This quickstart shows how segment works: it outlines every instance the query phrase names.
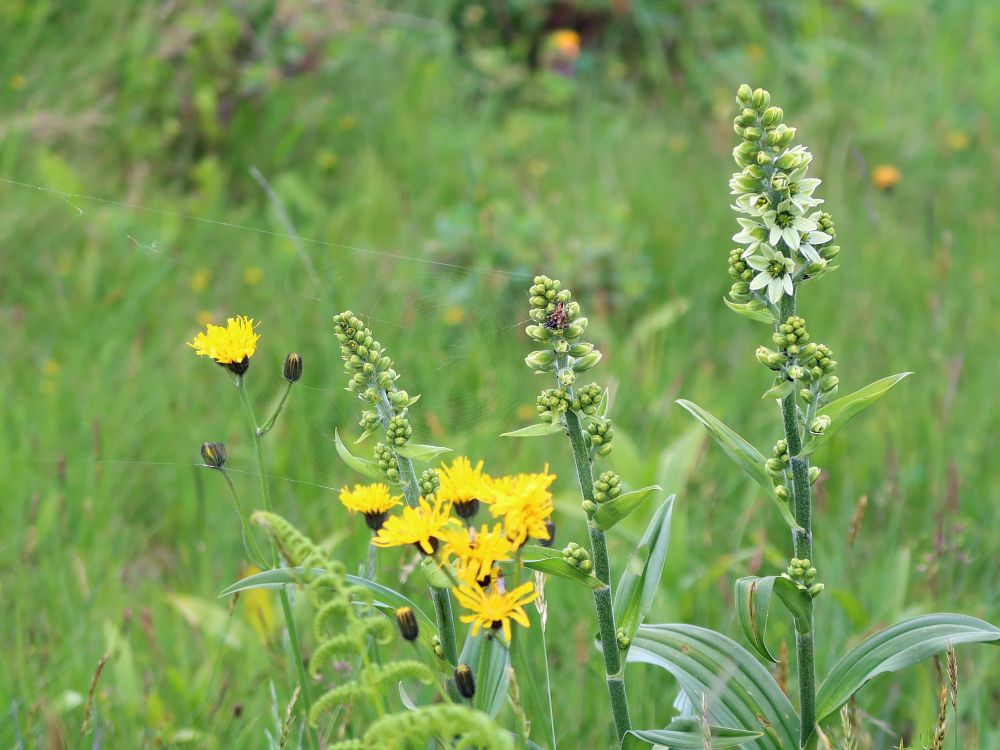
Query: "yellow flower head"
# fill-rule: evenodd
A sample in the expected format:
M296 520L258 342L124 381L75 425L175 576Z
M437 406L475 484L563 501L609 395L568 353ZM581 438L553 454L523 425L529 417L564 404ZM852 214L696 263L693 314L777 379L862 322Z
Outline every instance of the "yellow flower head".
M378 531L385 522L388 511L392 508L400 504L401 496L392 496L387 485L380 483L364 486L356 484L353 490L349 490L346 486L341 488L339 498L341 502L349 511L363 513L367 524L373 531Z
M260 337L254 330L254 321L246 316L229 317L225 327L208 324L206 332L198 333L188 345L195 349L197 355L210 357L219 364L227 367L237 375L242 375L249 366L249 359L255 353L257 343Z
M501 525L497 523L491 531L485 523L478 532L474 529L456 528L449 530L443 538L445 545L443 553L446 562L453 556L460 562L460 576L467 584L474 585L485 580L490 576L496 563L509 559L515 550L514 546L505 534Z
M572 29L564 29L553 32L550 38L553 49L561 56L568 60L574 60L579 56L581 41L579 33Z
M490 509L494 517L503 517L508 538L516 545L523 545L529 537L544 540L550 539L549 522L553 512L552 494L548 489L557 476L549 474L547 465L544 472L503 477L492 482L491 505Z
M479 461L474 468L469 459L465 456L454 459L450 466L441 466L439 471L440 477L440 487L436 494L454 505L456 512L463 518L471 518L478 510L480 502L488 502L490 495L489 485L490 477L482 471L484 461Z
M426 554L434 554L441 539L449 529L457 525L458 521L450 516L450 503L446 503L440 498L436 498L433 506L422 498L417 507L404 507L401 515L388 518L372 542L379 547L393 547L413 544Z
M883 164L876 167L872 172L871 178L874 187L880 190L885 191L889 190L899 183L902 179L902 172L896 167L889 164Z
M462 606L472 613L460 617L462 623L473 623L473 635L477 635L481 628L498 629L502 627L504 635L509 642L511 635L511 619L527 628L531 624L523 607L535 599L538 595L530 581L509 592L504 592L502 582L497 582L488 593L478 586L464 585L454 590L456 597Z

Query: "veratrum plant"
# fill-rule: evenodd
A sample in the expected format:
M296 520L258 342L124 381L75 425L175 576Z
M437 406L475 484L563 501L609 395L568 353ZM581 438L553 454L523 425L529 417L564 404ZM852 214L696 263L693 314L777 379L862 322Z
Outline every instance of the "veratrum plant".
M975 618L956 614L929 614L905 620L871 636L841 658L818 685L815 667L814 611L823 590L813 549L813 510L811 488L820 471L809 458L856 415L876 401L910 373L891 375L838 399L839 379L833 372L837 365L830 347L815 340L796 310L801 287L831 272L840 253L833 221L814 194L821 181L806 176L812 156L803 145L792 145L796 130L784 124L782 109L771 105L769 92L743 84L736 95L741 110L733 123L742 143L732 152L740 169L730 181L741 230L732 238L738 246L729 252L729 273L735 280L726 303L735 312L772 326L771 346L757 348L757 360L770 370L773 380L763 397L779 403L783 433L767 457L707 411L688 401L677 402L703 424L726 453L761 486L788 524L792 538L792 554L787 569L773 576L742 578L735 583L737 618L754 651L764 660L775 661L764 640L771 604L778 598L794 623L798 674L798 715L772 681L743 682L762 668L742 650L720 651L718 636L686 626L654 626L640 630L634 644L642 649L641 660L658 663L675 673L688 695L698 685L684 665L696 659L699 667L732 671L733 677L722 689L711 715L718 720L740 719L735 726L758 727L763 715L774 730L754 742L759 747L815 747L820 726L836 719L840 708L868 681L879 674L903 669L959 643L998 641L1000 629ZM780 721L755 711L766 705L774 710Z

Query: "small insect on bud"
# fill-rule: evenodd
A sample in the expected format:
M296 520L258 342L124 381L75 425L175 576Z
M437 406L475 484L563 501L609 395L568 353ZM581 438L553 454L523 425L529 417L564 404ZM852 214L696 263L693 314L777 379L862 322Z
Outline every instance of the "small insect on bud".
M460 664L455 670L454 674L455 684L461 696L467 699L472 699L475 695L476 687L474 677L471 668L464 664Z
M226 463L227 457L227 452L224 443L218 442L207 442L202 444L200 452L206 466L215 469L222 469Z
M303 373L303 361L301 355L297 353L289 353L285 359L283 369L283 375L286 380L293 383L298 381L301 377Z
M412 642L419 636L419 626L414 611L409 607L405 606L398 608L395 612L395 617L400 633L405 640Z

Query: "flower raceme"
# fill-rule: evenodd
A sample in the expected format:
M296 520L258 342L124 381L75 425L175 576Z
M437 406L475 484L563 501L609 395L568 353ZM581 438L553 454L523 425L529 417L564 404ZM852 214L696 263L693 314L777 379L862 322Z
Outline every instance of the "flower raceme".
M525 627L531 624L523 607L535 600L538 595L530 581L508 592L504 591L502 579L492 585L488 591L476 586L464 585L454 590L456 597L464 608L470 611L470 614L461 616L461 622L472 624L474 637L482 629L501 629L507 641L511 639L511 620Z
M255 352L260 335L256 333L253 319L245 316L235 316L227 319L226 327L208 324L206 331L198 333L188 345L193 348L198 356L208 356L217 363L228 368L237 375L242 375L249 366L249 361Z

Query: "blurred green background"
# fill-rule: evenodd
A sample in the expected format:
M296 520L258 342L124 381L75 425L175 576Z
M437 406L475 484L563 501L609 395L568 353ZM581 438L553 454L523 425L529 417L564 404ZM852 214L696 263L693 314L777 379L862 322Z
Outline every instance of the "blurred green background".
M807 290L799 306L814 336L836 350L844 393L898 370L917 373L820 453L816 560L826 587L818 619L821 673L862 636L903 616L945 609L1000 620L996 511L998 492L996 376L997 175L1000 171L1000 5L969 1L639 2L246 2L70 3L6 0L0 7L0 322L3 326L0 503L0 747L267 747L287 703L291 677L268 595L224 602L215 595L242 573L239 526L220 478L197 468L200 442L225 439L244 499L257 504L253 461L230 380L184 346L203 323L242 313L262 321L249 386L261 412L280 389L280 362L290 349L303 353L306 374L266 446L277 508L352 564L361 559L367 533L338 504L334 487L357 480L332 452L334 428L356 437L359 405L346 393L329 317L347 306L366 315L399 364L403 387L424 397L411 413L419 439L484 459L494 473L555 467L561 544L584 535L564 441L507 441L496 436L531 421L539 381L524 368L526 287L534 273L547 272L575 290L606 359L594 376L615 383L616 451L609 462L633 488L655 481L679 495L666 574L650 622L690 621L740 637L730 609L734 578L784 568L790 542L770 504L672 401L682 396L700 403L765 450L778 438L778 412L758 398L770 380L752 356L768 330L725 310L726 259L736 222L728 206L735 88L742 81L767 87L816 156L813 169L840 234L842 270ZM555 580L547 588L555 709L562 747L604 748L611 742L603 680L590 640L596 626L586 592ZM934 668L924 665L874 682L861 693L867 748L926 742L937 712ZM960 648L960 737L950 730L946 747L1000 747L1000 666L994 648ZM639 665L629 669L635 725L660 726L669 719L675 687L664 673ZM638 516L614 531L611 550L618 570L647 519ZM95 665L112 655L96 686L91 734L79 736ZM862 496L868 505L852 545L850 523ZM775 617L772 639L788 641L789 629Z

